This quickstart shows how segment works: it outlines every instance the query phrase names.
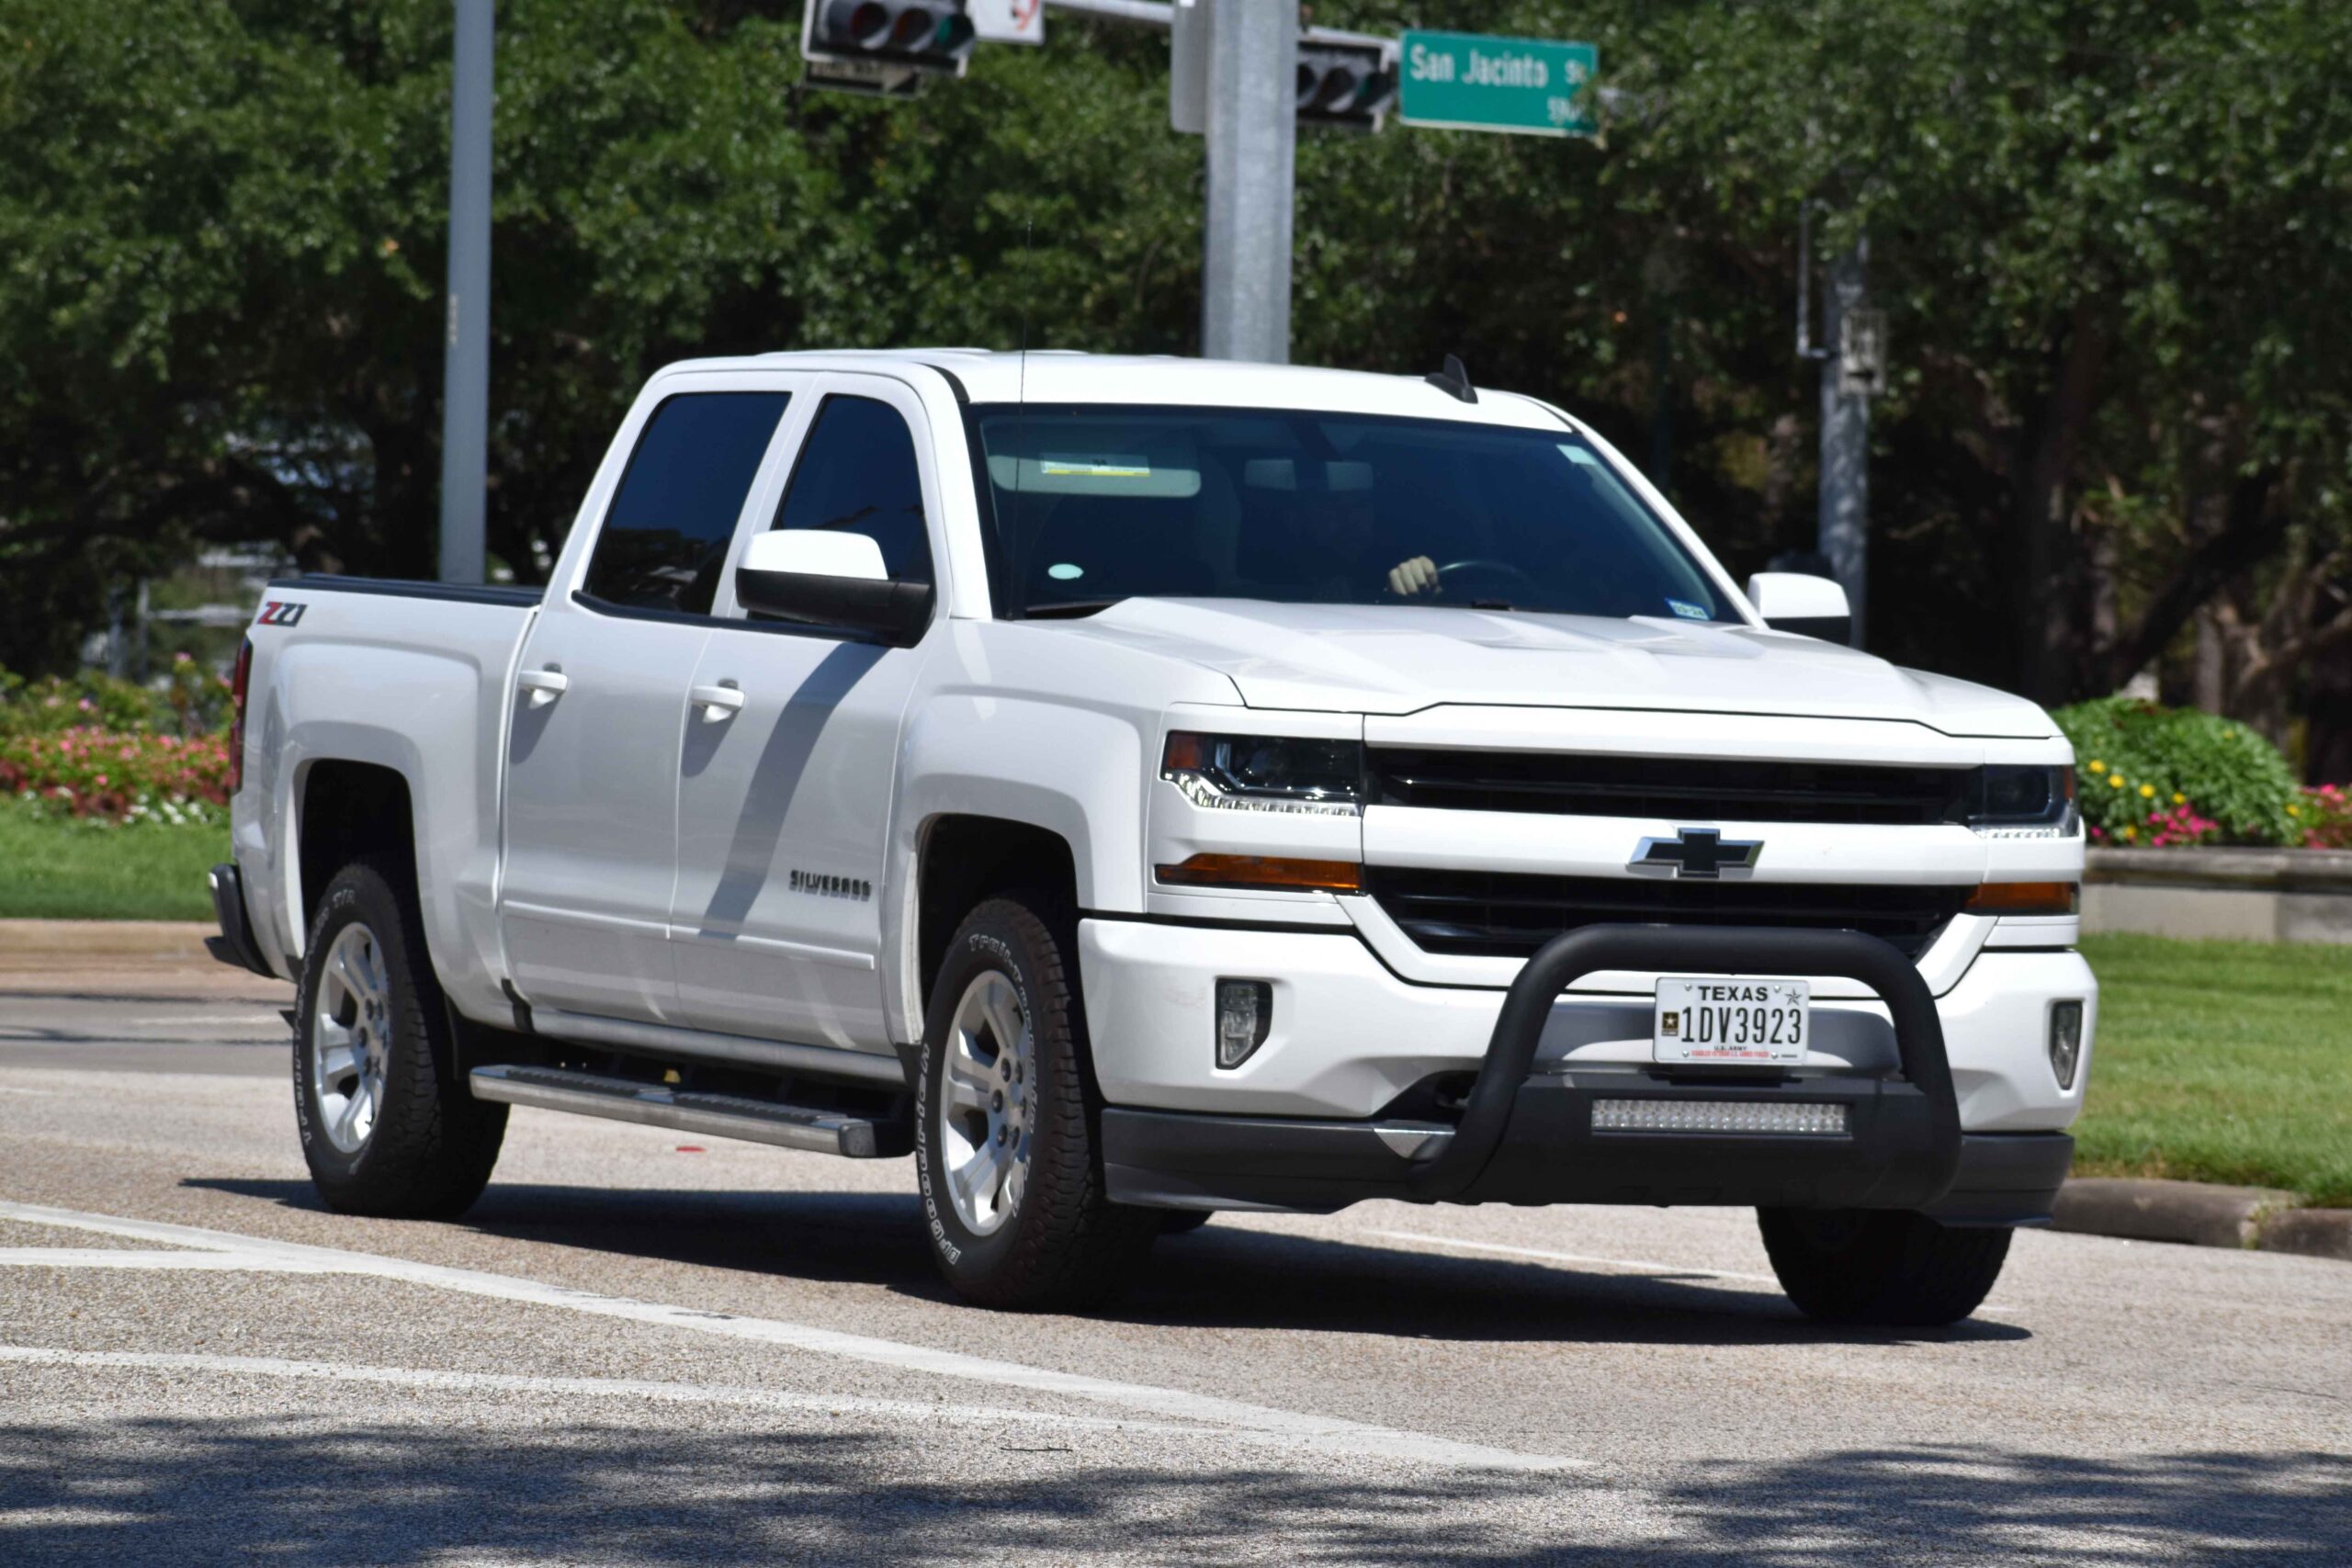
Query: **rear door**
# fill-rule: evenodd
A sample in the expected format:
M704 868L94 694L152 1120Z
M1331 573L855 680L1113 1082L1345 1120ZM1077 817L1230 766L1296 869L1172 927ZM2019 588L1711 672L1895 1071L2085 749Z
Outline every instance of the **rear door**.
M879 960L899 729L924 645L897 648L856 631L747 620L722 586L719 617L702 650L694 685L740 691L740 708L702 711L688 723L680 763L679 873L672 915L683 1018L702 1029L879 1052L889 1050ZM922 405L910 389L889 378L829 374L808 390L808 410L779 505L745 526L857 531L876 539L892 577L935 582L940 492Z
M674 1022L676 990L666 931L675 872L676 784L687 689L711 628L715 592L728 551L786 412L790 390L773 377L691 379L647 412L587 560L571 583L555 583L521 653L509 739L500 919L514 984L531 1005L639 1021Z

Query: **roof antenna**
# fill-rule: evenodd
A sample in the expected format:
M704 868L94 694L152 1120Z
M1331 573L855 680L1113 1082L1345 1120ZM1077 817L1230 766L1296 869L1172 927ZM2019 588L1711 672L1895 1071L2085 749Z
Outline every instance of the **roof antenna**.
M1442 369L1428 375L1423 379L1460 400L1469 404L1478 401L1477 394L1471 383L1465 367L1458 355L1449 353L1444 356Z

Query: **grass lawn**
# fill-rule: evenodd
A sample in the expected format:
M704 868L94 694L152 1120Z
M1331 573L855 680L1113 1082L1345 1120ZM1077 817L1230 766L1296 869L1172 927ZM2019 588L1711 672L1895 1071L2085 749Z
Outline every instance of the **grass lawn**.
M2101 983L2100 1010L2086 1110L2075 1128L2077 1174L2144 1176L2277 1187L2298 1191L2312 1202L2352 1207L2352 947L2172 941L2139 936L2086 937L2082 945Z
M230 858L227 829L149 826L117 828L38 817L11 802L0 802L0 918L210 920L212 914L205 877L209 867Z

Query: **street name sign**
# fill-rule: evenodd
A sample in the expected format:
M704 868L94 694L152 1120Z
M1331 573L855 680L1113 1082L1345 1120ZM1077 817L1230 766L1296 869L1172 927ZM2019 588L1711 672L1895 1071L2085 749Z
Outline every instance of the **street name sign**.
M1412 29L1404 32L1400 58L1398 113L1402 122L1412 126L1558 136L1593 136L1598 130L1592 86L1597 69L1597 49L1589 43L1525 39Z

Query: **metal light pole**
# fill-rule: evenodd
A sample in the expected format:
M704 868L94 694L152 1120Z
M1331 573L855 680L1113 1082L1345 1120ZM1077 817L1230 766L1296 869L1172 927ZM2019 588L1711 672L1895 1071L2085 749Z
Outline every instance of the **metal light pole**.
M478 583L485 580L486 448L488 405L493 0L456 0L443 443L437 574L443 581Z
M1869 389L1854 373L1854 324L1867 309L1866 276L1868 244L1866 237L1831 263L1825 298L1825 339L1829 350L1820 367L1820 484L1818 508L1818 547L1847 592L1851 613L1851 645L1863 647L1867 608Z
M1195 0L1214 9L1208 41L1206 105L1207 185L1201 352L1207 357L1284 363L1289 357L1298 24L1298 0Z
M1821 203L1806 202L1801 209L1798 256L1797 351L1800 357L1819 361L1820 440L1817 548L1847 593L1851 614L1849 642L1863 647L1867 607L1869 403L1884 375L1884 320L1867 302L1868 237L1863 236L1830 264L1821 342L1815 344L1810 332L1812 216Z

